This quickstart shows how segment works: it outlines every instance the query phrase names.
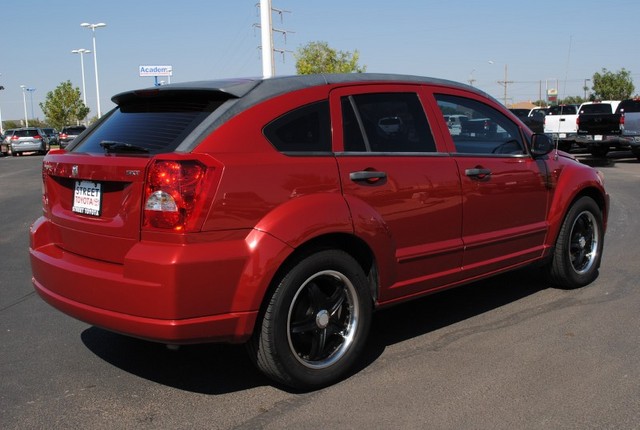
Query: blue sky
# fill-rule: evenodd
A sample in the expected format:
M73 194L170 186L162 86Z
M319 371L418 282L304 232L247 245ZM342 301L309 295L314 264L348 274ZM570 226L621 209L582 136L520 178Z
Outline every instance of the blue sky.
M508 102L537 100L546 88L557 88L560 96L583 95L583 82L604 67L612 71L629 70L636 86L636 93L640 93L640 57L636 41L640 2L633 0L606 2L594 0L483 1L381 0L272 0L274 7L291 11L281 19L274 14L274 27L289 30L286 43L281 35L274 35L275 47L293 51L311 41L325 41L335 49L360 52L360 65L367 65L367 71L411 74L444 78L474 84L502 101L505 64L508 69ZM260 31L252 26L259 21L258 0L187 0L179 1L117 0L3 0L0 6L4 24L0 33L0 48L3 53L0 63L0 107L3 120L24 118L21 84L36 90L26 96L28 117L32 117L31 98L35 117L45 119L38 105L61 82L70 80L74 87L82 88L80 56L70 52L74 49L92 49L91 31L80 26L81 22L104 23L108 26L96 30L96 37L102 113L114 107L109 98L119 92L153 85L153 78L139 76L139 65L173 65L172 82L261 75ZM93 117L96 113L96 93L93 57L84 55L87 103ZM295 74L295 58L290 54L275 56L276 75Z

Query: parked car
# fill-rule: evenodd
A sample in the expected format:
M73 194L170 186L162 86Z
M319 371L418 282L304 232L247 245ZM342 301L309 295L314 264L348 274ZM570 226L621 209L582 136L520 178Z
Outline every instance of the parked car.
M635 98L622 101L620 105L618 106L617 111L621 116L621 137L627 141L630 147L632 154L640 160L640 98Z
M592 103L585 103L580 107L579 124L579 133L584 136L579 143L586 147L591 154L597 157L605 157L610 149L623 150L631 149L634 156L640 158L640 99L636 98L619 101L604 101Z
M525 109L517 108L510 108L509 110L515 115L526 125L535 133L544 133L544 114L542 108Z
M85 131L86 127L82 125L78 126L69 126L65 127L60 131L59 136L59 145L62 150L79 135L84 131Z
M30 255L35 291L52 306L87 323L128 335L172 345L205 342L245 342L251 358L264 373L277 382L300 389L315 389L341 380L361 357L374 310L532 264L540 267L554 285L571 288L587 285L598 276L610 203L599 172L562 152L555 153L549 136L533 133L498 102L472 87L443 80L399 75L347 74L179 83L118 94L111 99L117 106L64 150L52 150L43 161L43 215L30 226ZM444 115L465 115L482 119L482 133L451 134Z
M45 133L40 128L34 127L30 127L26 128L22 128L15 130L10 139L10 148L12 156L17 156L27 152L37 152L41 154L46 154L50 148L49 141Z
M59 143L59 132L54 128L41 128L41 129L47 136L49 140L49 144L52 145L58 145Z
M3 138L0 142L0 155L5 156L5 155L9 155L11 152L11 145L10 147L11 138L13 135L16 129L9 129L4 132Z
M466 115L454 114L456 115L444 115L444 118L450 133L453 135L459 135L462 131L462 124L469 119Z

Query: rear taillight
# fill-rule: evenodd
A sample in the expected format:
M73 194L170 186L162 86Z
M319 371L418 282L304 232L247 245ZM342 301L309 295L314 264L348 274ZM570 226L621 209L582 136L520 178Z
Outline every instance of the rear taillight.
M143 226L162 229L168 229L180 232L193 230L197 217L194 213L205 197L201 192L203 188L207 169L203 164L196 160L157 160L152 163L147 173L145 192L145 198Z
M35 135L33 138L37 140L41 139L43 138L39 135Z
M16 135L13 135L11 138L11 140L17 140L20 138Z
M625 115L623 114L620 115L619 124L620 126L624 126L625 122Z

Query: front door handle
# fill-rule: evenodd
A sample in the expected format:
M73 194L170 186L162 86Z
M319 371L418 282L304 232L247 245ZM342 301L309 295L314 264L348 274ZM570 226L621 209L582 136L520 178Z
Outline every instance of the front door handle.
M379 171L359 171L355 172L350 172L350 180L355 182L359 182L364 181L372 183L386 178L386 173Z
M469 177L475 178L482 179L486 178L491 175L491 170L482 168L471 168L465 170L465 175Z

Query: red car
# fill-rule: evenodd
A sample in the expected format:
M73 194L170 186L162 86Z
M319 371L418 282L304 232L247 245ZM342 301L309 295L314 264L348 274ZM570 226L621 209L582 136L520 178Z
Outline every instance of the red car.
M43 215L30 228L30 254L35 290L52 306L87 323L136 337L171 344L207 342L247 342L249 354L265 374L282 384L310 390L342 379L363 349L373 310L531 264L541 265L554 285L570 288L586 285L598 277L609 204L600 173L554 148L548 136L534 134L498 102L470 86L435 79L397 75L349 74L184 83L122 93L112 98L117 107L64 150L51 151L43 161ZM444 115L462 115L492 126L450 134Z

